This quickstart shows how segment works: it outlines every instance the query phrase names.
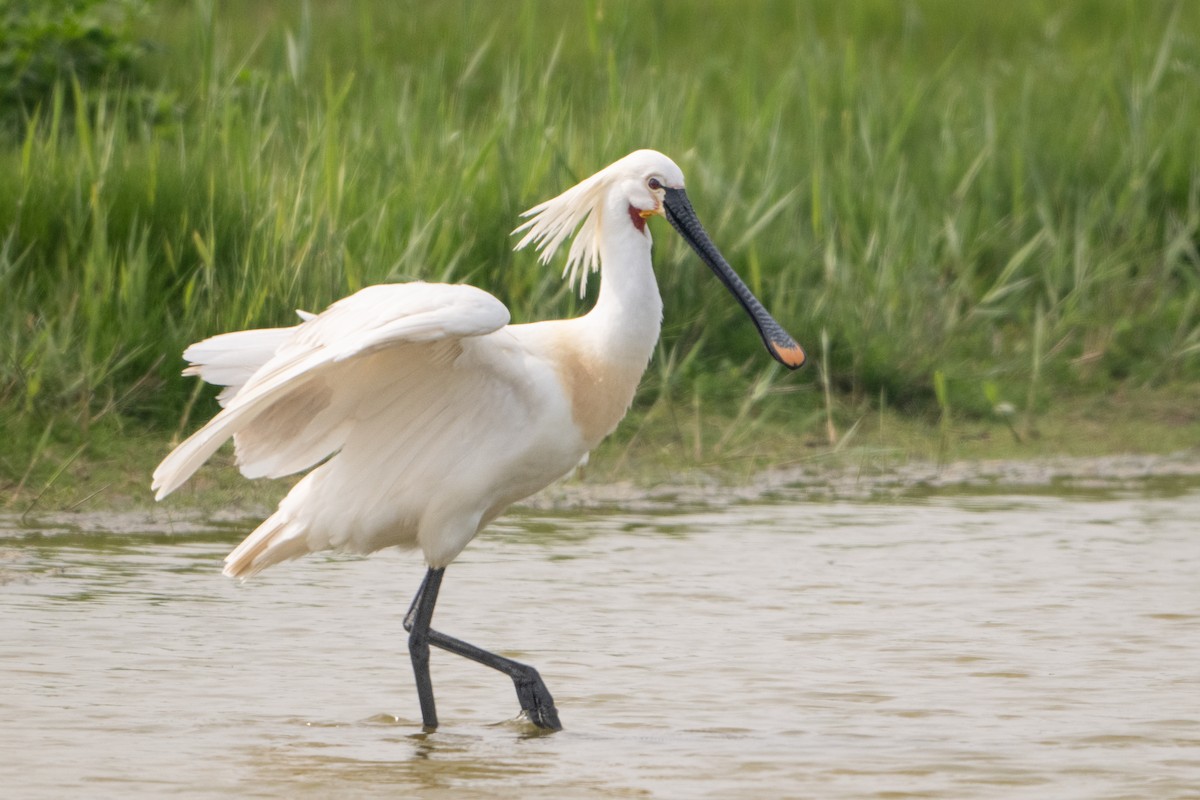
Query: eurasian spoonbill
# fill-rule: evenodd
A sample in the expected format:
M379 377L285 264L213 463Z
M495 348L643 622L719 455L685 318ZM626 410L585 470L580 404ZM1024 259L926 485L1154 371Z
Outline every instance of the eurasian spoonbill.
M571 472L625 415L660 334L662 303L652 267L649 218L662 213L749 313L771 355L790 369L803 365L805 353L760 304L714 246L691 207L679 166L659 152L639 149L563 193L525 212L518 249L534 244L545 264L573 232L564 276L581 283L591 271L601 271L599 295L591 311L577 318L510 325L508 309L492 295L471 286L415 282L367 287L292 327L241 331L214 336L187 348L188 373L224 387L218 398L224 409L168 455L154 472L153 486L160 500L180 486L232 435L240 471L248 478L284 476L314 467L280 503L277 510L226 557L224 574L243 579L282 561L327 548L365 554L388 546L421 547L429 569L405 619L424 727L438 726L428 663L430 644L464 656L511 676L523 711L539 728L561 728L552 698L536 669L447 636L429 627L444 570L479 531L511 505Z

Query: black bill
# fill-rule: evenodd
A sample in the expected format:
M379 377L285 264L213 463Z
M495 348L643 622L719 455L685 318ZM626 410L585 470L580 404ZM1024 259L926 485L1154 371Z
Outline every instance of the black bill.
M779 324L767 311L727 262L710 239L695 213L683 189L666 188L663 203L667 220L709 266L720 280L735 296L751 317L767 349L776 360L790 369L796 369L804 364L806 357L802 348Z

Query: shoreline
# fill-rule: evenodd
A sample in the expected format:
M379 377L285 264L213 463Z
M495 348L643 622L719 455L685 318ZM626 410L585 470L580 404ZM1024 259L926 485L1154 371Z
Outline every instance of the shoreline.
M741 504L843 502L911 502L939 496L995 496L1008 495L1063 496L1084 494L1098 498L1120 494L1178 494L1200 489L1200 450L1190 449L1164 455L1124 454L1097 456L1057 456L1023 459L964 459L943 463L915 460L889 466L854 464L851 453L838 464L818 463L764 470L751 481L730 485L702 472L688 471L673 482L643 485L630 481L592 481L568 478L515 505L500 518L613 511L664 514L718 509ZM210 508L207 502L146 505L124 509L55 509L0 512L0 538L81 534L225 535L232 539L245 534L245 526L268 515L273 504L258 499Z

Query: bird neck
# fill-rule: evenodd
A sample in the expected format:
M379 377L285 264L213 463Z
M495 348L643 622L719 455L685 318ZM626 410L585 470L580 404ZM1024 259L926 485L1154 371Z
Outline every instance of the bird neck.
M571 405L573 417L586 448L590 450L615 428L628 409L657 342L661 326L662 304L651 263L651 242L648 234L635 228L624 208L620 209L620 218L606 207L602 225L617 220L611 229L601 228L600 260L601 268L599 296L593 309L582 317L552 323L554 359Z
M639 230L631 223L627 208L606 207L601 224L600 249L600 288L596 304L586 316L596 352L612 360L635 363L642 370L648 362L660 334L662 317L662 302L651 261L651 238L647 229Z

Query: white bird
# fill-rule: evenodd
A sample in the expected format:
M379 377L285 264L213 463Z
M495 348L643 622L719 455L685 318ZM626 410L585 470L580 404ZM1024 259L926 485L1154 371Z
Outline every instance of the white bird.
M427 660L431 644L478 661L512 676L524 712L540 728L561 728L552 699L536 670L429 629L443 571L478 532L511 505L570 473L625 415L660 334L662 303L652 267L648 218L662 213L746 308L772 355L790 369L803 365L805 353L760 305L713 245L688 202L682 172L672 160L653 150L638 150L527 213L517 250L534 244L544 264L574 231L564 274L581 285L589 271L601 271L599 296L591 312L577 318L514 325L500 300L472 286L415 282L367 287L292 327L225 333L194 344L185 351L189 373L222 387L220 413L170 453L153 473L153 488L159 501L180 486L232 435L240 471L248 478L279 477L313 468L280 503L277 510L226 557L224 574L243 579L281 561L326 549L366 554L389 546L421 549L429 569L405 621L424 725L438 726Z

